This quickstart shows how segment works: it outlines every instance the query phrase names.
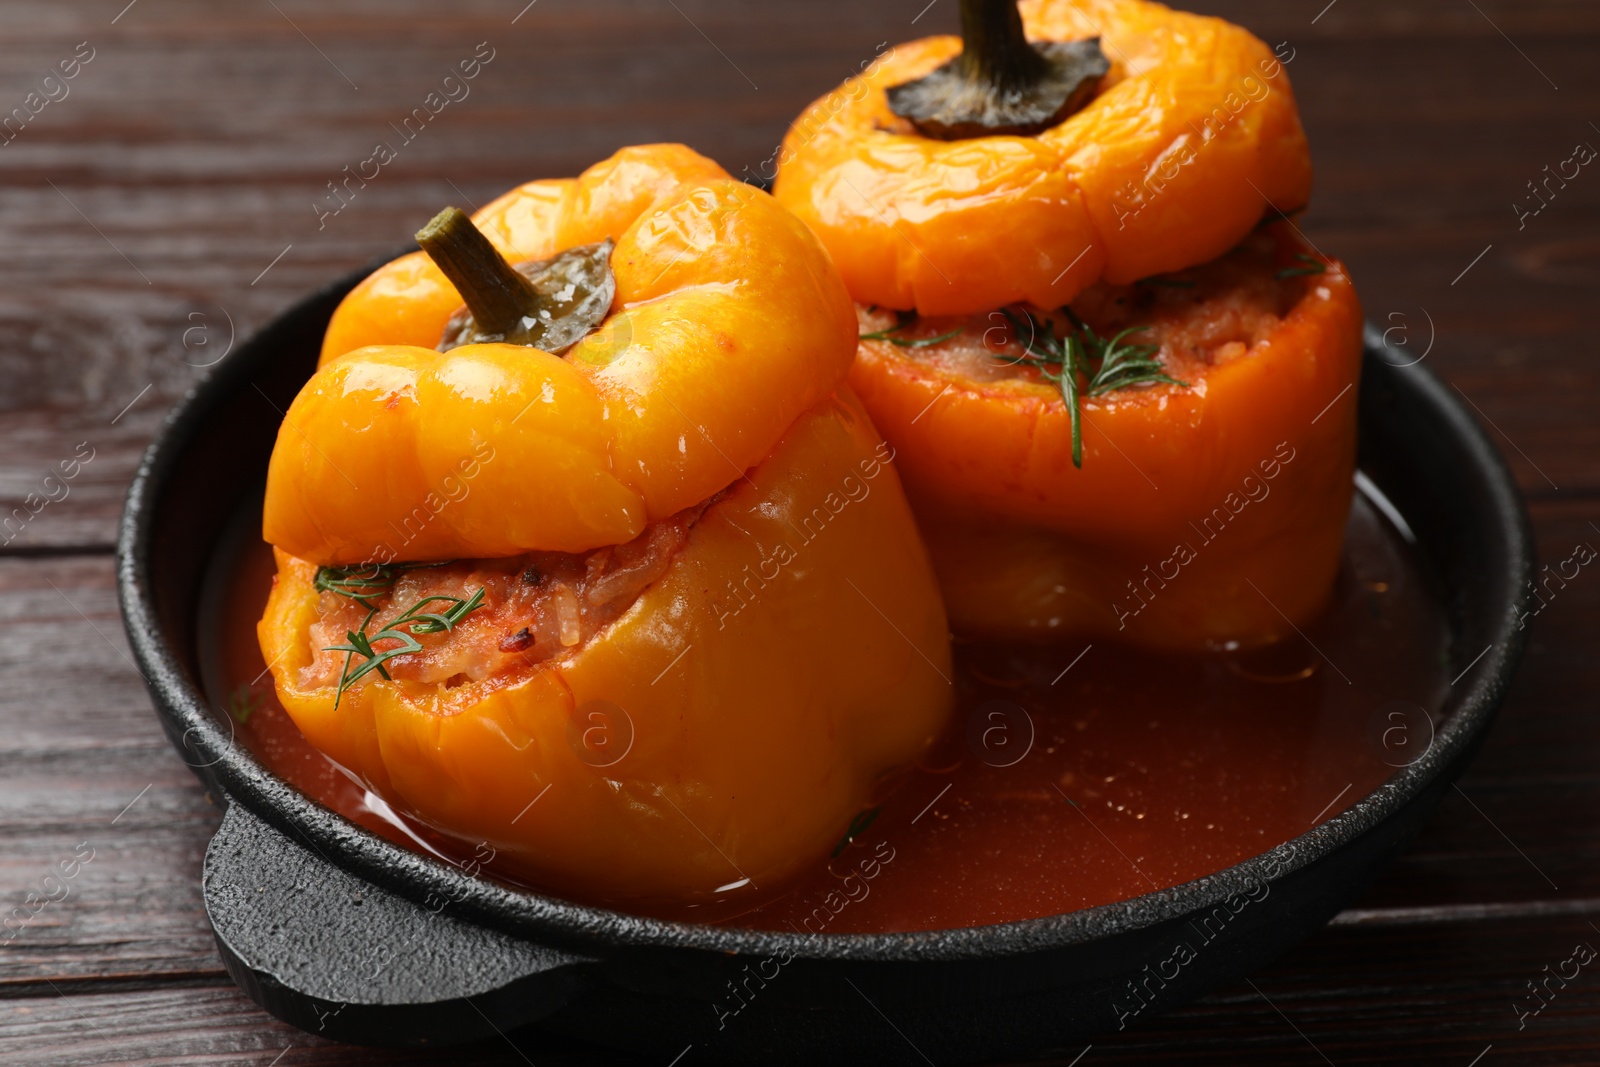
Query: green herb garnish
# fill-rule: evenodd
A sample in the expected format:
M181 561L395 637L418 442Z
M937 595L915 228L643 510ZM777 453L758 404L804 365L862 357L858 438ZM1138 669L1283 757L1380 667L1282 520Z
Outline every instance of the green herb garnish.
M1275 273L1276 278L1282 280L1297 277L1322 274L1326 272L1326 265L1318 259L1306 253L1296 253L1294 259L1301 265L1284 268Z
M359 603L370 611L374 609L371 598L380 597L391 592L400 575L409 571L442 567L454 560L432 563L364 564L320 567L314 579L314 588L319 592L331 592Z
M1123 343L1130 335L1144 331L1145 327L1130 327L1105 340L1067 308L1061 309L1073 326L1064 338L1056 338L1054 321L1046 318L1042 325L1028 310L1007 308L1002 312L1011 324L1015 338L1025 351L1016 362L1027 362L1036 367L1042 377L1060 387L1071 418L1074 467L1082 468L1081 398L1083 394L1093 397L1136 385L1160 383L1188 387L1188 383L1168 376L1159 360L1155 359L1159 345ZM1081 371L1087 380L1087 387L1079 387L1078 376ZM1029 334L1024 341L1024 326Z
M834 849L830 856L836 857L858 836L863 833L873 822L881 811L881 807L874 807L858 814L852 821L846 832Z
M1130 335L1144 331L1146 327L1129 327L1108 340L1100 339L1091 328L1080 320L1068 309L1064 309L1084 338L1084 345L1090 359L1100 363L1089 383L1087 394L1094 397L1134 385L1162 383L1187 387L1188 383L1176 380L1165 374L1163 364L1155 358L1161 347L1153 344L1126 345L1121 342Z
M368 607L368 612L358 630L347 632L347 644L328 647L325 651L343 651L347 653L336 697L336 709L346 689L374 670L387 680L391 678L384 664L398 656L421 651L423 647L415 636L452 631L467 615L483 605L486 588L481 586L469 599L437 594L423 598L376 633L370 634L366 630L378 610L361 597L349 596ZM432 603L447 603L451 606L441 612L429 612L422 610ZM375 643L387 640L399 641L399 645L383 650L374 649ZM354 664L357 655L363 657L363 663Z
M903 331L916 323L919 317L915 311L909 312L897 312L897 325L888 329L865 334L858 335L858 340L883 340L903 348L922 348L934 346L954 338L964 332L964 327L959 327L950 332L933 338L915 339L905 339L894 335Z
M923 348L933 346L954 338L964 332L964 328L958 328L950 332L933 338L910 340L891 336L892 331L882 331L870 334L860 335L859 340L885 340L902 348Z
M232 718L242 725L246 724L251 715L261 707L263 698L261 694L252 689L249 684L240 684L230 696L228 711Z

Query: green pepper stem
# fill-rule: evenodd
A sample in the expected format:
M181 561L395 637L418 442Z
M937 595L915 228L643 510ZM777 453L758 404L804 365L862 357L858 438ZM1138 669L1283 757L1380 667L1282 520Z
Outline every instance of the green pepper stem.
M465 213L454 207L446 207L415 235L423 250L456 287L482 334L509 336L517 330L524 317L535 314L539 307L539 297L532 284L499 253Z

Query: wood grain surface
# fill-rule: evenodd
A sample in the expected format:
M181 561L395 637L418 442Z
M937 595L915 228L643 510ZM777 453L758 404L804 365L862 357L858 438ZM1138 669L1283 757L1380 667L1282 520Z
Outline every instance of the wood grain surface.
M19 105L62 60L93 55L0 150L0 516L56 498L0 533L0 905L18 907L63 860L87 855L67 893L0 949L0 1063L45 1067L98 1064L561 1064L605 1061L535 1030L460 1051L400 1054L335 1046L271 1020L234 988L223 970L199 902L199 861L220 815L160 733L120 628L110 552L125 484L168 407L230 346L309 290L392 249L446 202L471 207L530 177L572 174L624 144L681 139L737 171L761 169L791 117L888 43L955 27L955 0L534 0L458 0L0 1L0 115ZM1295 49L1290 71L1315 151L1318 190L1304 227L1316 245L1350 263L1370 315L1460 390L1502 447L1529 499L1544 563L1600 541L1600 378L1593 329L1600 281L1600 173L1587 169L1522 226L1512 206L1581 140L1600 146L1600 7L1584 0L1218 0L1197 5ZM1415 843L1350 912L1271 968L1171 1015L1095 1041L1079 1064L1600 1064L1600 974L1586 972L1521 1027L1512 1004L1581 940L1600 944L1600 576L1588 568L1536 618L1526 663L1481 757ZM494 52L464 99L448 106L335 215L327 192L461 61L485 45ZM76 457L70 481L50 474Z

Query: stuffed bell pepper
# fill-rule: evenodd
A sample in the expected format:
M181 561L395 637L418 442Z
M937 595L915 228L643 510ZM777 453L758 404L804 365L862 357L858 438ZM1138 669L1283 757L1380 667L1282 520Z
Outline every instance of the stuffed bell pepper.
M694 903L745 888L767 892L838 843L879 779L916 759L942 729L951 707L948 629L935 579L886 447L845 383L859 331L849 296L817 239L770 197L681 146L628 148L573 180L530 182L469 217L450 208L417 235L423 249L384 266L347 296L328 328L321 366L287 412L270 465L264 524L280 568L258 635L283 705L308 739L393 805L456 839L492 845L500 871L566 894L605 901Z
M1309 244L1289 217L1309 200L1311 168L1285 61L1240 27L1137 0L962 0L962 37L935 37L899 46L800 116L781 149L774 196L812 228L833 256L858 307L859 351L850 382L890 444L927 538L955 631L971 637L1106 637L1179 650L1263 644L1285 635L1323 608L1337 574L1354 473L1361 314L1345 269Z

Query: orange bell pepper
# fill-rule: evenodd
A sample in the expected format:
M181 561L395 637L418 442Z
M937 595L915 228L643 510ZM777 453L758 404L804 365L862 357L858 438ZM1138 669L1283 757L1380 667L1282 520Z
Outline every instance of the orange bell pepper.
M913 761L940 732L951 708L949 634L936 583L887 450L844 382L857 329L848 296L817 241L770 198L678 145L626 150L572 182L527 184L477 216L491 244L521 260L611 238L616 294L609 317L562 356L495 342L433 350L461 298L440 272L410 256L381 269L347 298L331 324L322 366L288 411L270 466L264 524L280 570L258 634L282 704L308 739L398 808L453 837L494 847L495 869L564 893L646 906L769 891L837 843L882 776ZM344 652L325 633L363 607L368 651ZM406 589L420 590L408 653L393 630ZM639 586L617 600L612 579Z
M347 297L330 324L322 368L290 407L269 468L265 539L297 556L328 564L385 559L502 556L533 548L574 552L630 540L647 525L703 500L764 457L797 416L833 392L851 362L855 333L847 295L815 239L773 200L681 146L627 149L570 183L533 183L488 206L478 218L490 241L519 259L538 259L569 246L614 237L615 314L562 358L512 345L467 346L441 356L432 349L461 298L434 266L420 267L414 253L382 268ZM492 442L502 461L485 466L472 495L444 510L426 505L479 441Z
M860 75L817 102L793 124L781 149L774 195L819 235L858 302L934 315L979 313L1017 302L1058 308L1101 279L1118 284L1212 260L1234 246L1261 219L1265 207L1291 212L1306 205L1312 180L1309 153L1284 65L1261 41L1235 25L1138 0L1023 0L1022 15L1030 39L1059 41L1099 36L1111 68L1095 98L1079 112L1036 136L993 136L947 141L924 137L891 111L885 90L927 74L963 50L960 37L933 37L897 46Z
M569 655L453 686L371 677L337 699L333 683L300 681L315 672L311 629L320 614L315 565L278 550L280 572L259 632L283 705L307 738L399 809L461 840L491 844L498 856L493 868L578 897L648 905L714 898L719 888L748 878L756 893L768 892L838 843L879 778L917 757L941 730L950 707L948 631L937 589L893 469L882 458L880 439L856 403L842 393L801 416L769 455L700 516L669 568L621 618ZM473 640L470 615L458 633L423 640Z
M1356 383L1360 362L1360 307L1345 273L1279 225L1254 234L1265 211L1299 209L1309 198L1312 167L1283 60L1239 26L1135 0L962 0L963 38L936 37L901 45L805 113L788 131L774 195L811 226L834 257L860 310L863 337L851 382L898 456L958 634L1114 638L1180 650L1274 641L1325 604L1338 567L1355 457L1355 403L1334 404ZM882 308L915 312L921 320L886 319Z
M1154 384L1082 399L1082 469L1073 466L1072 419L1059 387L1017 372L1010 325L1000 331L991 320L925 320L916 330L932 339L954 328L997 342L992 358L962 365L944 355L961 340L911 350L884 340L864 340L850 380L881 430L898 451L897 464L918 512L956 632L972 635L1105 637L1176 649L1263 644L1288 634L1323 607L1337 573L1354 474L1362 315L1355 291L1340 263L1321 258L1278 223L1220 262L1168 281L1182 287L1099 287L1076 305L1086 318L1144 303L1167 373L1186 385ZM1253 285L1290 306L1253 314L1241 328L1240 289Z

